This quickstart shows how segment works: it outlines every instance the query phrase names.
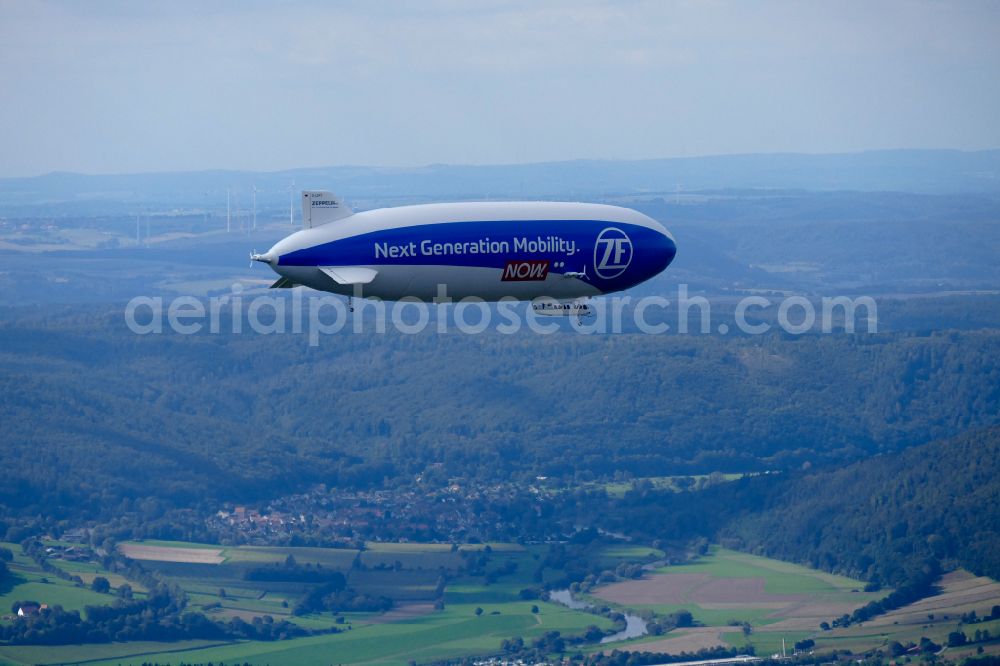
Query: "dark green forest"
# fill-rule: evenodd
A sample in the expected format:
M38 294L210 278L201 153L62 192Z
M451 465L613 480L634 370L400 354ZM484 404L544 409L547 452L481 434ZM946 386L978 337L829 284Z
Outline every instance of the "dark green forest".
M0 321L0 423L5 444L0 449L0 534L14 540L82 524L107 525L114 537L209 538L203 520L226 502L262 503L321 483L345 489L406 488L418 475L443 483L454 477L474 486L503 480L525 489L540 476L561 489L536 514L517 502L493 507L529 540L588 526L630 534L646 543L679 544L712 541L897 587L931 569L961 567L1000 578L998 492L1000 425L1000 336L995 328L938 331L900 330L874 334L720 336L425 334L337 335L312 349L302 335L133 335L111 306L7 310ZM655 487L646 477L745 472L745 478L685 493ZM887 307L899 321L926 321L939 302L908 302ZM633 479L624 498L607 495L601 483Z
M804 559L814 566L830 569L835 564L876 581L881 570L883 579L898 580L903 576L899 554L911 560L935 559L960 565L1000 580L1000 551L997 547L1000 530L1000 428L993 428L907 450L895 455L880 456L842 468L797 479L777 490L760 512L729 525L725 531L750 548L780 559Z
M1000 527L1000 427L992 427L890 454L883 454L839 468L753 476L695 493L662 492L640 482L601 520L608 529L621 529L646 538L716 540L728 546L867 580L876 585L895 585L921 578L924 571L964 567L978 574L1000 579L1000 549L996 548Z
M0 506L13 515L43 514L57 518L93 518L120 512L122 503L189 508L207 502L256 500L318 483L350 487L369 487L436 467L452 477L529 479L541 475L577 482L616 477L824 468L899 450L1000 421L1000 335L991 330L784 337L778 334L738 339L713 336L445 335L338 335L311 349L302 336L216 335L134 335L125 328L118 309L7 317L0 326L0 419L4 438Z

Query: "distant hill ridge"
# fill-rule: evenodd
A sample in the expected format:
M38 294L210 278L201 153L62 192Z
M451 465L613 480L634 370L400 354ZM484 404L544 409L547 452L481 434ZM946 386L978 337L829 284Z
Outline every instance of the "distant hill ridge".
M954 150L886 150L852 153L826 154L775 153L632 160L586 160L500 165L430 165L418 167L331 166L266 172L214 170L186 172L97 175L56 172L34 177L0 179L0 215L12 208L62 202L95 202L193 206L224 205L227 187L242 192L244 200L252 186L259 188L259 206L288 205L288 188L294 179L297 188L328 187L349 198L539 198L556 195L583 199L642 193L671 193L730 188L891 191L938 194L963 192L1000 193L1000 150L966 152Z

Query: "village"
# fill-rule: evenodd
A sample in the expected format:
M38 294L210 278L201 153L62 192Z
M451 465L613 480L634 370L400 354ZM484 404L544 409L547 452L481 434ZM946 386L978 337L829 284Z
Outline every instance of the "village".
M543 514L543 505L549 492L534 485L525 488L512 483L499 483L488 486L467 485L458 480L452 480L444 487L428 488L419 485L386 490L350 491L319 484L304 493L282 496L261 507L228 504L206 519L206 526L220 536L220 543L279 544L304 545L318 539L325 543L341 543L348 546L363 541L392 541L449 542L470 543L524 538L524 514L529 511L537 521Z

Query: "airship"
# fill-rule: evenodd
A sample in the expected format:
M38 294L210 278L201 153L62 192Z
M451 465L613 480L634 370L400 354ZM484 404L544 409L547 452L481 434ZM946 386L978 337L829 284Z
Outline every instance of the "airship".
M303 191L302 196L303 228L284 238L263 254L253 253L250 259L268 264L280 276L272 288L303 286L346 296L376 297L385 300L417 299L421 300L477 298L487 301L509 299L546 302L537 310L542 314L581 314L578 305L593 297L629 289L664 271L677 254L674 237L657 221L633 209L603 204L563 202L469 202L410 205L355 212L339 197L328 191Z

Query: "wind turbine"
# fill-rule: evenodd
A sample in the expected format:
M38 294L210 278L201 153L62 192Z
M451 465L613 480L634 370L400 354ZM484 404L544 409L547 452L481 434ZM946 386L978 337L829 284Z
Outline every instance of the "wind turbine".
M236 211L236 218L239 225L239 230L241 234L245 233L245 223L243 211L240 196L240 192L238 189L235 203Z
M294 226L294 193L296 184L293 178L292 184L288 187L289 195L289 216L290 226Z
M256 231L257 214L256 207L256 195L258 191L254 183L252 186L252 193L251 197L252 201L252 230Z

